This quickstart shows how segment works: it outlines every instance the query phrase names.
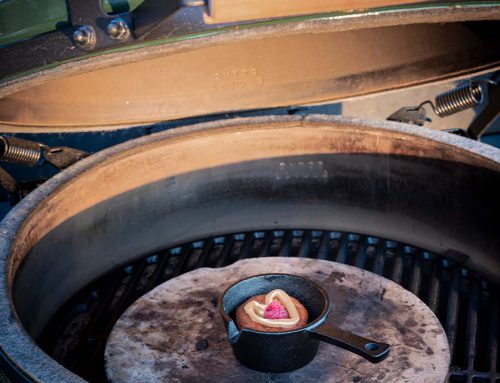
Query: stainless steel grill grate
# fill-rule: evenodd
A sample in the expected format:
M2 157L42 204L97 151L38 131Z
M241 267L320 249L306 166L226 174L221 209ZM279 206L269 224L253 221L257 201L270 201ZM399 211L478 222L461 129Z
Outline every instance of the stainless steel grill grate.
M223 267L243 258L274 256L305 257L329 260L349 264L380 274L400 284L421 298L436 314L445 328L452 349L452 364L448 382L500 383L500 353L498 339L500 328L498 289L453 261L420 249L388 240L356 234L327 231L307 230L276 230L225 235L198 241L146 256L135 262L113 271L86 287L65 304L47 325L39 341L45 351L71 370L92 382L106 382L103 365L103 352L107 337L117 319L134 300L164 281L185 272L201 267Z

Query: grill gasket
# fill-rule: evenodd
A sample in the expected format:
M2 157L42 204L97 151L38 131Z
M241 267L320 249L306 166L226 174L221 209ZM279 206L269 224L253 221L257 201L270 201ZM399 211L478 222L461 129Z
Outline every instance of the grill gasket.
M66 303L51 320L42 333L39 343L45 351L60 363L77 374L92 382L106 382L103 362L106 340L114 324L129 305L139 297L166 280L199 267L223 267L245 258L273 256L305 257L329 260L356 266L379 274L401 285L421 298L435 313L443 325L448 337L452 354L452 362L448 382L500 383L500 353L498 339L500 328L498 289L453 261L421 249L389 240L357 234L314 230L269 230L225 235L197 241L145 256L134 262L112 271L84 288Z

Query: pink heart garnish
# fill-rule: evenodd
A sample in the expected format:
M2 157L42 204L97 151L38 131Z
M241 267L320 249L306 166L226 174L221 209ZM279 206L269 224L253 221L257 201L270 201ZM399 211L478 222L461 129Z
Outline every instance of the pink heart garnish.
M276 300L275 300L269 304L266 308L264 314L264 318L269 319L288 319L289 315L287 311L282 303Z

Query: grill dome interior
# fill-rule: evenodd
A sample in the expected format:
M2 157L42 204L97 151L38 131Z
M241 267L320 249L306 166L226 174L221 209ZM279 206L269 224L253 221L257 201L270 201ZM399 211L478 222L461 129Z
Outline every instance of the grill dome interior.
M28 373L44 381L78 381L76 377L39 351L22 330L22 325L33 339L40 337L46 325L64 304L92 282L110 271L139 263L145 270L148 260L167 249L179 249L181 262L174 274L185 270L187 258L181 245L207 238L227 237L228 233L265 233L283 232L285 242L293 239L294 229L304 230L311 238L319 231L331 233L357 233L364 242L371 238L386 239L424 249L413 262L425 260L425 253L442 265L445 258L495 279L499 274L499 250L498 225L494 219L500 211L500 168L495 154L480 144L467 148L467 140L437 132L423 133L417 129L400 124L386 124L337 118L303 117L239 120L204 125L171 131L128 142L93 156L62 173L27 197L2 224L11 240L2 250L7 274L2 286L5 302L14 301L4 312L15 310L20 322L12 324L4 313L0 316L0 324L8 324L10 331L1 332L0 347ZM401 282L420 292L418 277L411 277L411 282L401 276ZM343 251L339 260L347 262L348 252ZM224 256L218 266L228 263ZM37 370L36 365L44 365L44 371ZM30 351L38 354L27 358Z

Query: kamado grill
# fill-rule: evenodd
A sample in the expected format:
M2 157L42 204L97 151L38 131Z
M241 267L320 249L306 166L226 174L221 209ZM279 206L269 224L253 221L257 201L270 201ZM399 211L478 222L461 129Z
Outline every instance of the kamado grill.
M0 382L106 382L105 350L130 313L124 313L138 299L167 280L174 289L187 283L198 292L203 284L195 277L209 272L222 290L229 285L223 270L237 270L239 260L260 270L265 261L288 273L291 265L309 265L313 278L329 278L332 289L344 280L331 271L336 267L362 277L368 287L356 286L360 295L374 287L376 306L362 305L355 295L349 298L371 316L387 297L417 296L435 314L446 334L450 357L447 382L500 383L500 256L500 150L477 141L500 111L498 24L500 5L496 2L396 4L388 0L375 10L351 11L318 1L315 8L271 9L252 1L238 11L225 1L177 3L171 6L151 0L139 4L122 2L119 10L68 0L67 20L56 29L18 41L13 32L4 36L0 50L0 159L8 163L0 173L5 199L16 205L0 225ZM414 102L393 107L388 120L334 116L325 102L366 95L446 80L458 80L458 88L435 98L414 93ZM424 127L430 114L435 128L449 115L482 104L473 122L454 120L460 130L452 132ZM364 375L367 369L341 365L352 382L400 381L392 374ZM190 343L189 352L224 354L223 347L201 337ZM303 375L288 376L265 374L254 376L259 381L308 381ZM402 336L417 331L418 325L408 319L392 329ZM405 370L415 361L408 357L398 362ZM210 295L207 308L217 305L217 298ZM377 324L377 335L390 334ZM107 348L108 377L112 355ZM439 357L431 350L427 352L428 360ZM335 317L335 293L330 293ZM175 330L165 326L169 338ZM447 346L439 354L449 356ZM411 379L418 381L418 368Z

